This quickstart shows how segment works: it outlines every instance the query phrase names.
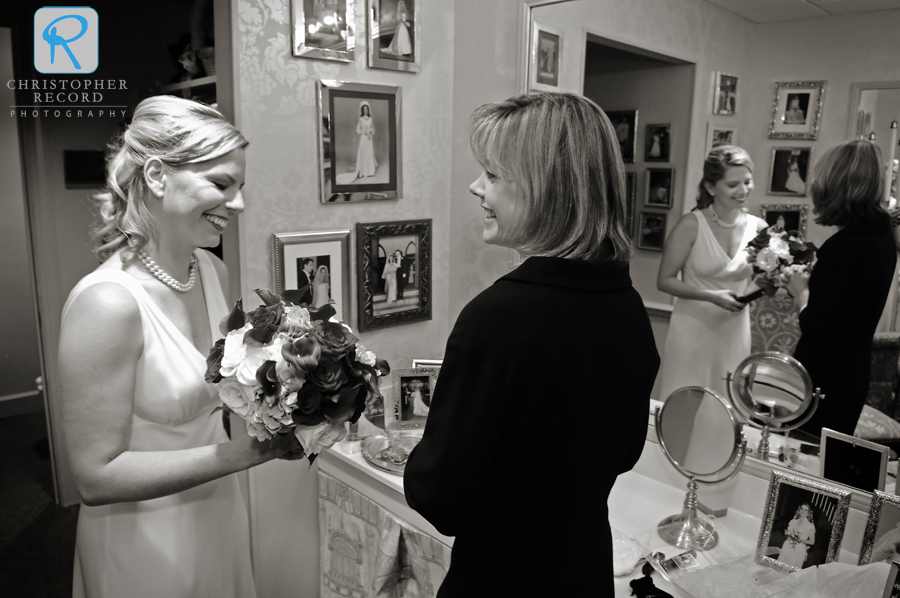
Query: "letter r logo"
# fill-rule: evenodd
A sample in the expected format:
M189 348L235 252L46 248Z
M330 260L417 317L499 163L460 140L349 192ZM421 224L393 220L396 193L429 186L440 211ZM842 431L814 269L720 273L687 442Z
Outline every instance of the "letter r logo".
M97 69L99 62L99 16L93 8L85 6L65 7L48 6L36 10L34 18L34 64L37 71L47 74L63 73L72 74L91 74Z

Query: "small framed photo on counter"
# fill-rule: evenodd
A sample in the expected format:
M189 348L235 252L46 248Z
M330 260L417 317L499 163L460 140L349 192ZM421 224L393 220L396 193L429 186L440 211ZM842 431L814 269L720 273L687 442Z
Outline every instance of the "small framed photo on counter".
M900 497L880 490L874 491L861 546L859 553L858 565L864 565L874 562L884 562L889 563L900 560L900 549L897 545L900 541Z
M858 438L826 428L822 428L820 446L820 477L844 485L854 487L866 492L885 489L890 448L886 446Z
M430 409L431 401L440 370L440 366L423 366L411 368L392 369L392 392L385 396L386 430L391 431L423 429Z
M836 561L840 552L852 491L834 486L773 470L769 487L756 555L757 561L785 572L789 572Z

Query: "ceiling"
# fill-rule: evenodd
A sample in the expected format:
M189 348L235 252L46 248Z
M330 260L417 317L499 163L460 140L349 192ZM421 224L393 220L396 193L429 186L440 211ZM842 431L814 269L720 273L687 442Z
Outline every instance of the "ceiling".
M896 9L900 9L900 0L706 0L712 3L756 23L766 23L838 15Z

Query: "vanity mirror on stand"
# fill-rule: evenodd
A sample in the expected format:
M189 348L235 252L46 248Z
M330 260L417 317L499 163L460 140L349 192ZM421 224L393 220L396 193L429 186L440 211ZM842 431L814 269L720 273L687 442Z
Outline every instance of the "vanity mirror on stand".
M664 518L657 527L660 537L668 543L678 547L705 550L713 548L719 541L713 520L698 513L698 484L716 484L729 480L740 471L746 452L746 443L741 433L741 425L732 408L724 398L708 388L686 387L673 392L655 412L656 431L661 449L667 458L678 471L689 479L682 513Z
M825 398L818 388L813 391L811 377L801 363L791 356L777 352L762 352L751 355L741 362L734 372L729 371L726 376L727 389L732 405L746 420L749 425L761 431L759 443L753 455L762 460L769 460L771 456L769 438L771 431L782 433L799 428L813 416L819 401Z

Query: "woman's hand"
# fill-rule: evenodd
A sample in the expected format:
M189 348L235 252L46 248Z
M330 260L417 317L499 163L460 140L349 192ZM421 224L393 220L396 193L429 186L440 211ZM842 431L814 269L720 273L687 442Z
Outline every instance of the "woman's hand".
M792 274L787 286L788 291L797 301L808 291L808 287L810 275L808 271L800 271Z
M741 311L747 304L737 301L737 296L734 292L727 290L709 290L707 293L707 300L721 308L734 313Z

